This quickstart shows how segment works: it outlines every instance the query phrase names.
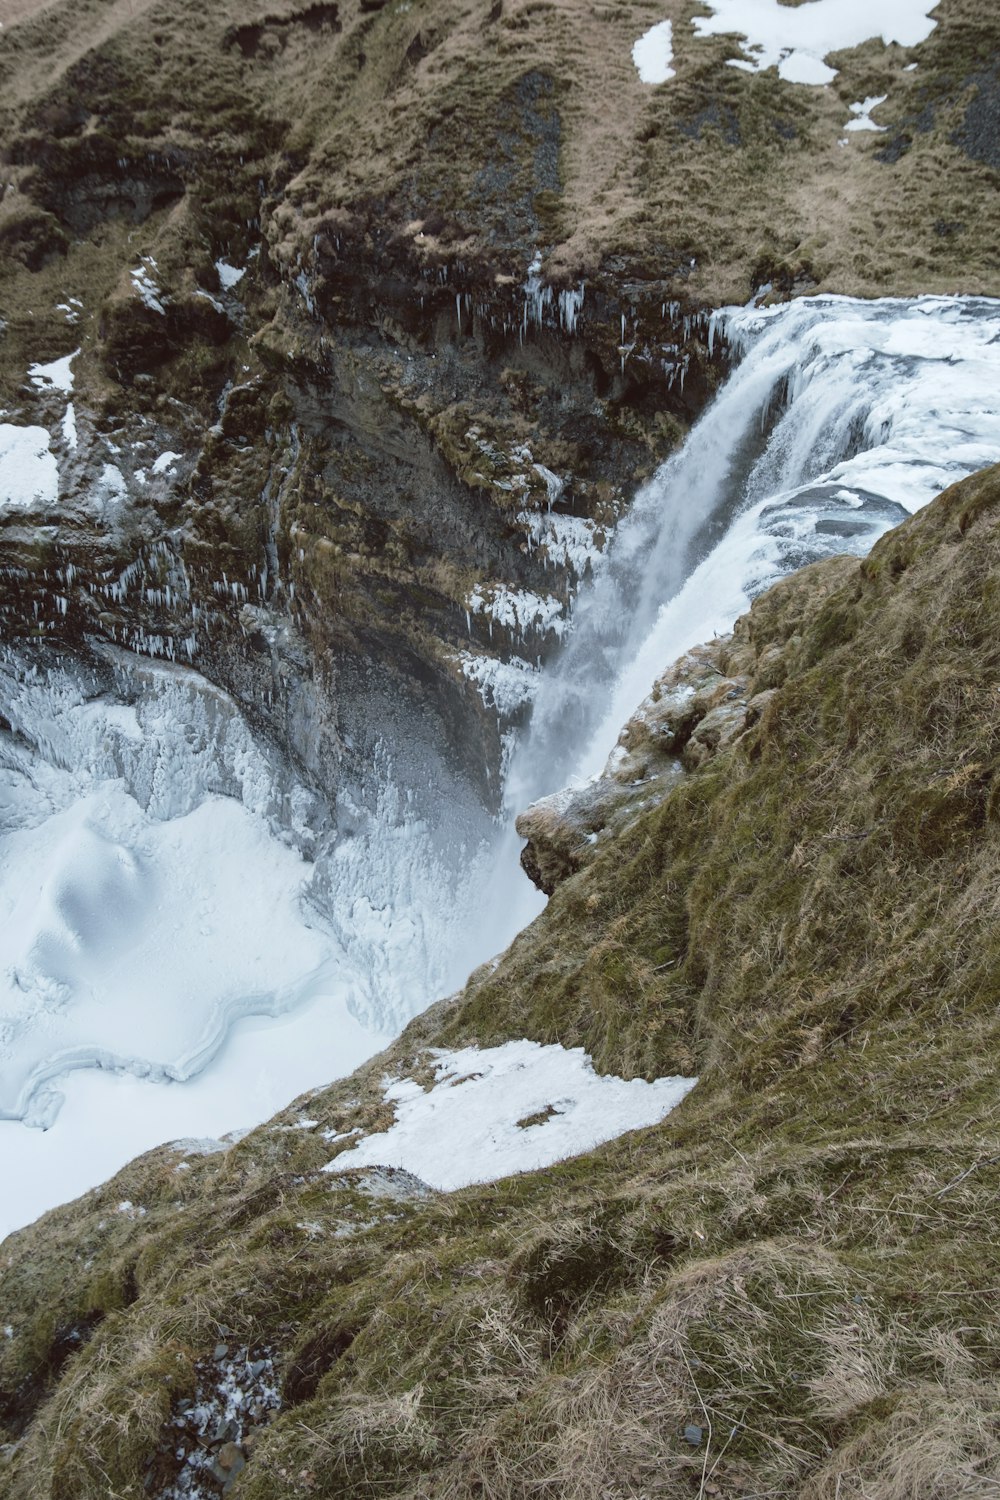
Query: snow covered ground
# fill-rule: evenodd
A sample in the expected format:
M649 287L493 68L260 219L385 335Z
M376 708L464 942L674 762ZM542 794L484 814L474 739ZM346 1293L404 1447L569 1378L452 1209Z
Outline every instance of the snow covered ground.
M659 1122L694 1086L697 1079L661 1078L652 1083L597 1075L584 1050L515 1039L495 1048L434 1049L435 1084L427 1090L411 1079L384 1080L384 1098L396 1106L396 1120L387 1131L369 1135L333 1158L326 1171L377 1165L402 1168L434 1188L449 1190L547 1166L605 1143L627 1131Z
M701 37L732 33L741 37L742 58L732 60L732 66L755 72L777 64L779 76L789 82L808 85L830 84L837 72L825 60L830 53L860 45L865 41L880 37L886 45L895 42L904 47L916 46L930 35L936 23L931 17L937 0L808 0L796 6L781 4L779 0L704 0L713 15L693 19L695 34Z
M776 0L703 0L712 15L694 17L690 23L697 38L731 34L739 40L742 57L729 59L731 67L758 72L776 65L780 77L787 82L811 86L830 84L838 72L826 60L831 53L855 47L873 38L913 48L927 38L937 23L931 16L937 0L807 0L795 5ZM656 85L675 78L672 22L666 19L650 27L633 45L632 58L642 83Z

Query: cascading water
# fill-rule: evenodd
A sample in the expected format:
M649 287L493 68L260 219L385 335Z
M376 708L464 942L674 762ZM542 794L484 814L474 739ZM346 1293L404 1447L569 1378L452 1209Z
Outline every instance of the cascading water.
M519 877L513 817L533 800L599 773L623 726L660 672L692 646L727 632L759 593L794 568L840 552L864 556L876 540L951 484L1000 458L1000 301L985 298L857 299L822 297L773 306L722 309L712 320L710 339L725 342L736 366L681 448L638 493L589 587L579 598L565 647L541 678L530 725L513 754L506 785L507 823L483 908L491 924L484 948L500 949L540 909L536 893Z
M727 631L755 596L788 571L837 552L865 555L876 539L956 481L1000 458L1000 301L978 298L888 299L870 302L826 296L767 308L726 309L713 318L712 338L723 337L739 363L682 448L639 493L592 588L580 599L567 647L546 676L536 701L531 728L512 764L507 793L512 808L600 769L626 720L662 668L693 645Z
M319 816L305 789L254 741L235 704L193 672L118 655L114 669L128 688L98 693L63 667L27 673L12 660L0 675L4 711L14 730L0 740L0 926L10 935L0 960L0 1235L105 1176L137 1152L170 1137L208 1134L261 1119L299 1092L343 1074L378 1049L412 1014L505 944L543 903L519 871L510 821L487 846L474 819L442 836L408 812L409 796L385 770L377 796L353 809L342 799L338 837L311 847ZM661 669L694 643L728 629L754 596L787 570L834 552L864 553L878 536L951 482L1000 458L1000 303L981 299L861 302L825 297L767 309L728 309L712 325L738 363L687 442L640 493L579 602L561 656L539 676L531 726L512 756L506 790L510 810L600 768L622 725Z

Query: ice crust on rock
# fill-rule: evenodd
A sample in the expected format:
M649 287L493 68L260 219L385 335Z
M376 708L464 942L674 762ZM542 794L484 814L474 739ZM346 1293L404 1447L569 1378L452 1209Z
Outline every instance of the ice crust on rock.
M783 5L777 0L705 0L713 15L693 18L692 25L698 37L729 34L740 35L743 58L730 60L732 66L755 72L777 65L779 76L788 82L809 85L829 84L838 74L824 61L830 53L858 46L873 38L911 48L926 40L937 23L931 17L936 0L808 0L797 6Z
M530 549L539 548L544 550L547 562L569 569L580 579L590 569L597 568L603 557L603 532L591 518L537 511L521 511L516 518L526 531Z
M127 494L127 483L120 469L114 464L105 462L93 488L92 497L98 510L104 510L108 505L113 506L124 499Z
M515 657L508 661L463 651L459 659L463 675L475 684L486 707L495 709L501 719L512 717L532 700L539 682L539 672L527 663Z
M328 1173L369 1166L400 1167L432 1187L447 1191L538 1168L583 1153L630 1130L659 1123L696 1084L696 1079L671 1077L649 1082L597 1075L585 1050L516 1039L494 1048L432 1049L436 1081L428 1091L411 1079L385 1079L384 1098L396 1106L396 1121L387 1131L369 1135L326 1165Z
M561 601L553 596L542 596L529 591L512 588L504 584L479 584L466 597L466 607L470 615L481 614L488 618L491 639L495 622L523 643L528 634L544 635L550 633L561 635L565 628L564 607Z

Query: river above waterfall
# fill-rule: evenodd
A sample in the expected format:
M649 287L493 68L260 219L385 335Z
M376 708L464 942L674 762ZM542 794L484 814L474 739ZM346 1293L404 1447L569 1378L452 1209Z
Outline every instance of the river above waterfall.
M236 703L192 670L110 652L100 679L70 662L8 653L0 673L1 708L9 726L0 744L0 1235L104 1178L138 1152L169 1138L205 1139L255 1124L296 1095L350 1071L501 946L539 909L540 899L519 871L509 817L492 822L471 806L447 806L436 821L417 813L388 746L365 806L340 805L338 832L320 856L313 833L322 816L310 791L250 731ZM627 716L663 666L694 643L727 630L755 596L790 569L841 551L863 555L877 538L948 484L1000 458L1000 301L938 298L869 302L820 297L769 308L724 309L713 321L713 335L730 349L733 368L686 443L641 491L579 596L561 654L535 677L533 719L510 749L506 793L507 811L600 768Z

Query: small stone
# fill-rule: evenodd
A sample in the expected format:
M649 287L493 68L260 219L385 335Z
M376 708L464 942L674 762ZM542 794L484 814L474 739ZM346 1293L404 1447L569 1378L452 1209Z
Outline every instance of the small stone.
M233 1470L235 1466L243 1467L245 1463L245 1458L242 1450L239 1445L231 1441L226 1443L220 1449L216 1457L219 1467L228 1472Z
M222 1490L223 1496L227 1496L232 1489L232 1482L241 1470L246 1469L246 1460L241 1453L240 1453L229 1471L229 1477L223 1485Z
M250 1373L253 1378L260 1376L266 1369L269 1361L262 1359L253 1362L250 1366Z
M688 1424L684 1429L684 1440L693 1447L699 1447L703 1439L703 1428L697 1424Z
M220 1362L226 1358L228 1353L228 1346L224 1343L220 1343L215 1346L213 1357L216 1362Z

